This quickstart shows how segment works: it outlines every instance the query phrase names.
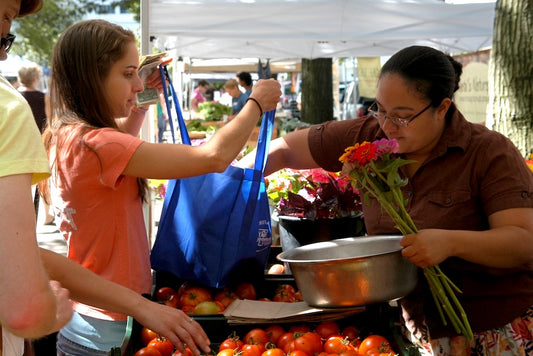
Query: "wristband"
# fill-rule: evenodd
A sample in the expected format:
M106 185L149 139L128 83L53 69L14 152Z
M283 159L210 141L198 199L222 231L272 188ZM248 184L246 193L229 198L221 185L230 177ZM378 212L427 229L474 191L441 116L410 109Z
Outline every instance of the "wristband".
M263 110L260 104L256 99L252 97L248 97L246 100L247 103L250 100L254 102L255 102L258 107L260 111L260 116L264 115L263 114Z
M133 106L132 110L134 113L138 113L147 114L145 113L149 110L148 108Z

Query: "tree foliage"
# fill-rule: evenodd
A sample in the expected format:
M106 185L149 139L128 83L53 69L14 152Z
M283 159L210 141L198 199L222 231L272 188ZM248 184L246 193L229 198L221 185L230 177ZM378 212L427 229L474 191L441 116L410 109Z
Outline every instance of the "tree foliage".
M113 7L119 5L127 9L134 14L135 20L139 21L140 17L140 0L123 0L110 2L101 0L46 0L42 9L39 13L26 17L18 19L13 24L12 31L17 36L15 44L12 49L12 53L22 56L25 58L45 66L49 66L51 59L53 48L60 35L68 26L81 20L86 13L98 10L103 4L110 5Z
M104 3L113 7L117 6L121 6L123 8L127 9L130 13L134 14L134 19L138 22L140 22L140 0L118 0L112 1L106 0L108 1L102 0L78 0L78 2L84 6L88 11L97 11L99 6L100 6Z
M14 45L12 49L12 53L17 54L42 65L49 66L54 45L62 32L70 25L80 20L85 12L82 8L73 1L65 0L48 0L44 2L43 9L38 13L30 16L21 18L14 22L12 29L17 37Z

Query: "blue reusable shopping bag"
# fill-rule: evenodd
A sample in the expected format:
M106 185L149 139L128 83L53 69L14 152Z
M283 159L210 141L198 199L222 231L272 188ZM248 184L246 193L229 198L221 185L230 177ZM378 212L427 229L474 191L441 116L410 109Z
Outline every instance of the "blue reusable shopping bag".
M265 113L258 138L256 161L253 169L230 166L222 173L213 173L195 177L173 180L169 180L156 238L151 254L152 269L169 272L184 280L196 281L205 285L218 288L254 277L263 276L272 240L270 220L270 213L263 175L274 122L274 111ZM173 87L169 80L169 85L177 115L183 144L191 144ZM171 123L170 106L166 104ZM167 67L160 67L163 76Z

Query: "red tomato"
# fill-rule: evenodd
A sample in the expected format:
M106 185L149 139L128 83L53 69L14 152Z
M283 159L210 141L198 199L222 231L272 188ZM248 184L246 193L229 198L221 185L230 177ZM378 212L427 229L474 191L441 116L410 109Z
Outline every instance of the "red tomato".
M162 356L160 352L156 349L149 347L145 347L140 349L133 355L136 356Z
M359 356L360 354L354 349L349 349L344 351L337 355L340 356Z
M285 333L285 329L280 325L271 325L264 330L267 334L269 342L273 343L277 345L277 340L278 342L279 337Z
M236 354L234 350L230 349L223 349L217 353L217 356L235 356Z
M269 340L268 336L266 331L260 328L256 328L251 330L245 335L244 340L243 340L245 344L258 344L265 345Z
M180 286L177 291L178 296L181 297L181 295L183 295L185 291L193 287L197 287L196 286L193 282L189 281L184 281Z
M261 356L285 356L285 352L281 349L279 348L271 348L269 349L268 349L264 352L263 352Z
M307 325L303 324L299 325L294 325L290 327L288 331L293 333L297 333L304 334L308 332L311 332L311 327Z
M293 343L294 347L294 350L298 350L302 351L311 356L320 353L322 350L322 342L320 336L316 333L312 332L308 332L303 335L298 337L294 339Z
M362 355L368 355L369 352L375 352L376 350L380 353L387 353L392 351L390 344L386 338L380 335L370 335L364 339L359 346L358 352Z
M296 297L295 296L296 291L294 287L292 285L288 284L283 284L279 285L275 292L273 299L273 301L280 302L293 302L297 301Z
M162 287L156 291L156 300L159 301L163 301L163 302L169 299L171 295L177 294L177 293L173 288L169 287Z
M358 338L360 334L360 330L357 327L353 326L347 326L342 330L341 335L348 338L351 341L353 341Z
M143 327L141 331L141 338L143 345L147 346L149 342L153 339L159 336L158 335L156 332L155 332L145 327Z
M240 351L244 343L242 340L240 340L238 336L233 336L228 338L221 343L219 347L219 351L221 351L225 349L230 349L234 351Z
M355 350L354 346L353 346L347 338L340 336L330 336L326 341L323 346L324 351L328 353L334 353L338 354L351 350Z
M226 287L219 291L215 293L214 297L214 301L217 301L221 303L226 307L228 307L234 300L238 299L238 297L235 293L231 291Z
M277 343L276 342L277 347L282 349L286 352L289 345L294 339L294 333L292 332L286 332L279 337Z
M330 322L323 322L316 326L315 331L316 333L320 335L321 338L325 340L331 336L340 334L340 329L337 323L336 323L332 321Z
M183 293L179 299L181 305L183 306L188 305L195 306L202 302L212 300L211 292L205 288L201 287L191 287L186 289Z
M174 350L174 346L172 342L170 340L163 338L158 337L152 340L148 343L147 347L156 349L160 352L161 356L172 356L172 354Z
M257 293L254 286L250 283L245 282L238 285L235 290L235 294L241 299L257 300Z
M180 352L182 351L177 350L171 355L174 356L193 356L192 350L190 348L186 347L185 350L185 352Z
M266 350L264 345L262 344L244 344L241 350L241 356L261 356L263 352L267 351Z
M339 356L336 354L331 354L324 351L320 352L317 356Z
M289 356L311 356L302 351L298 350L295 350L290 352L286 355Z
M180 307L179 306L179 298L177 293L170 295L168 299L164 301L164 304L171 307L176 308Z
M303 297L301 293L302 292L298 290L298 291L295 292L294 296L297 302L300 301L304 301Z

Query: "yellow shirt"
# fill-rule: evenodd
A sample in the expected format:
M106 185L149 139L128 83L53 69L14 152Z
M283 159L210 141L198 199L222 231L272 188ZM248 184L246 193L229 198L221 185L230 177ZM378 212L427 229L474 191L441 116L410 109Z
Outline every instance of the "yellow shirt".
M47 156L31 110L25 99L11 85L4 77L0 75L0 177L18 174L32 174L32 184L49 177L50 173ZM0 355L22 355L24 348L23 339L12 334L0 328ZM0 201L0 208L7 208L2 206Z
M4 77L0 76L0 177L11 175L20 174L33 173L32 184L34 184L50 176L50 171L47 156L37 127L31 110L26 101L18 91L14 89Z

